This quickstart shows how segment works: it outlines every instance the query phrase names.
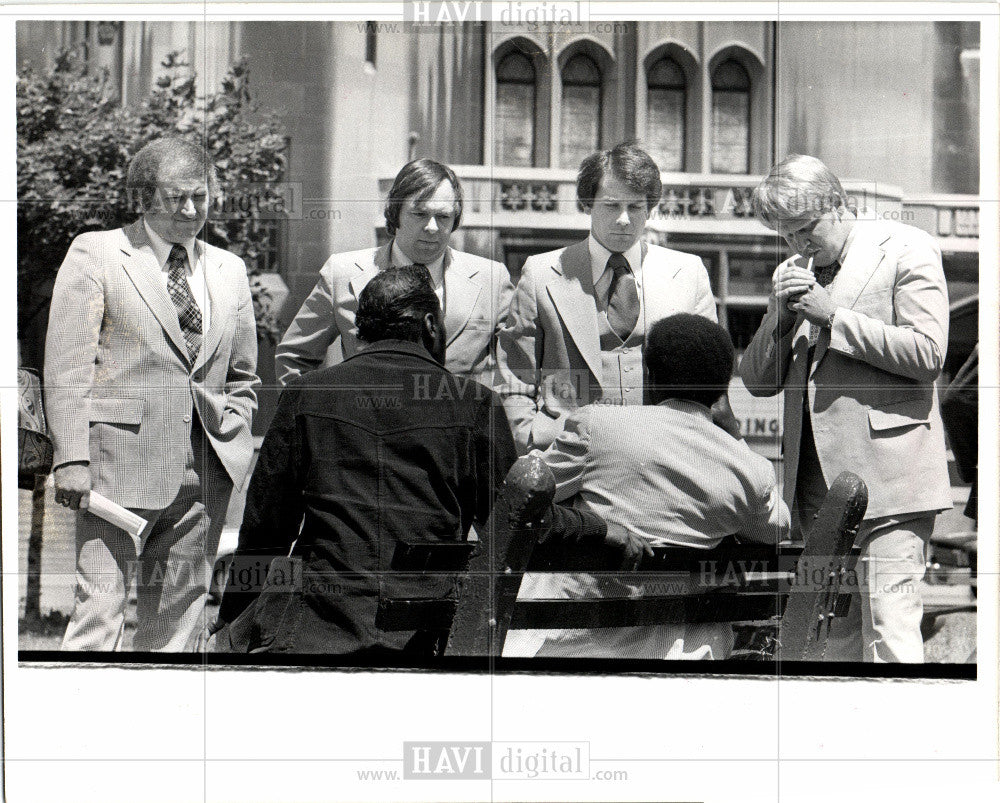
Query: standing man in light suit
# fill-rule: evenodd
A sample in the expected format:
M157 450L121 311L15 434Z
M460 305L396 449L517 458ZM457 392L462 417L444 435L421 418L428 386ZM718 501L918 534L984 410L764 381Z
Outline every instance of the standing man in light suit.
M776 268L767 314L743 356L740 372L751 394L770 397L784 391L784 495L797 512L801 528L807 530L832 481L845 469L860 475L868 486L870 502L856 542L861 551L858 573L860 597L852 600L849 617L833 627L828 659L919 663L924 659L921 632L922 605L918 585L924 573L924 547L932 532L936 513L951 506L951 491L935 382L945 361L949 318L948 296L939 247L929 234L904 224L856 218L837 177L817 158L794 155L777 164L753 193L754 214L786 240L796 254Z
M429 159L419 159L406 164L397 175L389 194L384 212L387 230L393 241L383 246L330 256L321 269L318 283L303 303L276 350L276 377L282 385L311 370L330 366L356 354L360 346L354 320L361 291L380 269L416 264L426 268L444 313L447 342L446 368L453 373L491 385L493 381L495 334L507 311L513 291L506 268L500 263L449 248L449 241L462 218L462 191L458 178L448 166Z
M506 325L499 334L498 353L506 410L520 454L549 446L563 428L566 419L576 408L592 403L639 405L643 403L642 347L646 333L655 321L679 312L695 313L716 322L716 308L707 273L699 257L640 242L650 210L658 204L662 190L659 169L646 152L628 143L588 156L581 165L577 185L578 202L592 219L588 239L565 248L531 257L526 262L514 295Z
M75 239L59 271L54 289L46 349L46 409L53 435L56 501L79 511L76 530L77 582L74 608L62 647L71 650L119 650L129 587L138 568L138 617L133 648L142 651L180 651L192 645L201 621L221 531L232 490L243 484L254 450L249 426L256 407L256 327L246 268L240 257L195 239L204 225L217 179L203 147L183 140L163 137L138 152L128 168L127 189L143 211L140 219L122 229L82 234ZM149 522L139 541L87 511L91 489L138 513Z

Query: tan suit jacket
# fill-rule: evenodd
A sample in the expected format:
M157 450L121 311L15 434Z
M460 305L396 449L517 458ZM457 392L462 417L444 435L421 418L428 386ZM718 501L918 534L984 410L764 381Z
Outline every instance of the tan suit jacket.
M299 310L276 350L276 377L282 385L308 371L335 364L357 353L361 345L357 337L355 318L360 293L377 272L392 265L390 243L382 247L332 255L322 267L318 282ZM501 263L448 248L444 256L445 329L446 333L446 367L453 373L492 385L495 364L494 345L495 334L506 313L513 290L507 270ZM341 349L331 348L339 337Z
M212 446L236 488L242 486L254 451L249 423L256 408L256 326L245 264L238 256L204 243L205 277L211 308L211 322L197 358L190 360L177 316L141 220L122 229L82 234L74 240L59 271L54 288L46 347L45 398L55 449L54 465L89 460L94 490L129 508L163 509L175 498L183 478L193 416L196 412Z
M512 301L509 315L498 341L498 361L505 407L520 454L532 448L545 449L563 428L566 417L579 407L601 399L602 364L597 308L588 242L584 240L569 247L530 257L525 264ZM654 245L643 245L642 302L644 317L638 322L643 334L659 319L681 312L699 314L715 322L717 310L706 271L699 257Z
M803 393L807 393L816 449L827 486L845 469L862 476L870 491L866 519L949 508L952 504L943 432L935 383L944 363L948 338L949 304L940 251L933 238L919 229L891 222L860 220L855 225L855 235L837 277L829 289L837 309L832 329L821 329L807 377L809 323L800 315L790 332L775 342L776 312L773 299L761 325L741 359L740 374L751 394L768 397L784 391L784 496L790 505L794 494L802 433Z

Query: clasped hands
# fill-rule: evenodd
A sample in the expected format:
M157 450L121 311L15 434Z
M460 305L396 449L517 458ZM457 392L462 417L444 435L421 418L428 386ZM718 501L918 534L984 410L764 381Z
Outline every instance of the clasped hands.
M818 326L826 326L836 307L827 289L818 284L812 271L794 262L779 265L772 277L772 292L779 318L788 322L782 327L786 332L795 320L783 313L789 312L800 313L811 323Z

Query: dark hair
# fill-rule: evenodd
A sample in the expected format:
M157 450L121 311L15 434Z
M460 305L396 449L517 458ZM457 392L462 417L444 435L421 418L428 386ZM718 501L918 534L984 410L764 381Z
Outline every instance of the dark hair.
M138 207L139 211L146 211L151 207L155 198L158 183L165 167L189 171L205 176L209 193L214 196L218 188L217 173L207 151L198 143L174 137L164 137L153 140L138 151L129 164L126 179L126 190L129 200Z
M649 371L650 394L654 401L670 398L684 399L711 406L727 389L733 373L735 350L728 333L719 325L703 317L682 312L657 321L647 335L644 357Z
M646 196L647 211L651 211L661 200L662 186L659 168L648 154L632 142L623 142L611 149L594 153L584 159L580 166L577 179L577 193L578 203L583 211L588 211L593 204L601 181L609 172L631 189Z
M423 320L427 313L440 314L440 305L434 292L429 273L426 268L413 265L392 267L379 271L360 293L358 308L355 318L359 338L367 343L390 338L416 342L420 342L423 331Z
M421 158L408 163L399 171L389 192L384 211L387 232L390 236L394 236L399 227L401 210L404 202L412 198L419 202L425 201L435 192L442 182L447 180L451 183L455 196L455 219L452 231L456 230L461 222L463 201L461 185L454 171L446 165L427 158Z
M771 229L777 229L779 223L798 220L813 220L834 209L847 208L856 211L836 175L821 161L815 157L793 154L773 166L768 175L753 191L751 197L751 207L755 216Z

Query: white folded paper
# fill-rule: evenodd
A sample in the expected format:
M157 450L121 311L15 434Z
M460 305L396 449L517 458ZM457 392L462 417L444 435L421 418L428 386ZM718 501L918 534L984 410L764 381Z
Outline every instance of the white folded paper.
M138 539L147 525L147 520L117 504L95 491L91 491L89 498L89 512L128 532L132 537Z

